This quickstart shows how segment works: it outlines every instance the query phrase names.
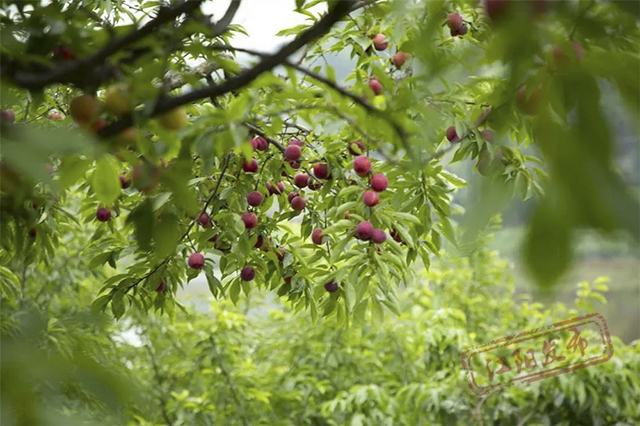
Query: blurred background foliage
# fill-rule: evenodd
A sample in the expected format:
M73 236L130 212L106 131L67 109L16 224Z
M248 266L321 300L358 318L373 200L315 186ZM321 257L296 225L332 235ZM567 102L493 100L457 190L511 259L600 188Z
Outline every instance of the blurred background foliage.
M639 391L640 156L638 148L640 77L640 3L627 1L452 1L290 2L307 21L279 33L286 41L272 49L273 56L233 50L237 38L253 32L221 17L226 11L204 12L213 2L102 1L1 2L1 141L0 266L2 353L2 424L54 424L637 424ZM478 399L468 388L459 357L466 346L593 311L603 312L614 332L615 357L605 364ZM289 193L293 174L311 169L319 160L329 165L333 177L316 190L299 190L308 203L303 214L290 209L286 194L269 197L264 183L283 181ZM374 210L360 202L370 182L353 174L347 142L363 139L375 172L386 174L391 184ZM286 61L283 56L264 72L251 73L306 31L316 31L326 10L336 23ZM70 102L85 92L96 96L101 109L93 122L79 126L71 117ZM385 246L353 241L353 229L363 219L386 231ZM259 189L266 199L258 208L259 227L248 233L239 217L247 211L246 194ZM167 125L164 106L213 86L222 93L190 99L174 124ZM299 172L277 152L292 137L306 142ZM122 113L103 108L113 88L124 91L134 110ZM458 37L445 24L452 11L461 15L466 33ZM195 250L206 255L204 274L186 265ZM259 135L269 140L269 151L253 151L248 140ZM243 162L253 156L261 163L258 174L241 173ZM313 229L323 228L327 245L313 245L308 241ZM254 282L242 281L237 272L248 264L257 271ZM141 26L163 21L145 37L136 38ZM198 226L200 211L209 213L214 227ZM389 45L375 50L372 36L381 33ZM99 207L111 211L108 223L95 220ZM393 65L396 52L411 54L405 64ZM450 143L445 133L453 125L461 141ZM338 292L326 293L325 282L338 283ZM372 77L382 85L383 93L373 93ZM125 46L100 57L114 42ZM610 276L609 287L597 277ZM253 249L264 238L264 250Z

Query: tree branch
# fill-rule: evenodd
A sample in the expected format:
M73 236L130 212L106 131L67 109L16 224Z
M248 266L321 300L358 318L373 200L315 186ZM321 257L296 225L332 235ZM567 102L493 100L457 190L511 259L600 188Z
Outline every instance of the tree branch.
M89 57L49 69L43 72L32 72L26 71L14 72L11 78L16 85L30 90L39 89L55 83L73 83L82 86L87 79L94 78L95 71L108 57L130 45L139 41L156 31L159 27L183 14L187 14L198 8L203 0L193 0L184 2L173 8L161 8L155 18L140 28L122 37L113 40Z
M265 56L258 64L220 83L175 97L167 97L159 99L149 117L153 117L183 105L188 104L209 97L216 97L247 86L265 72L269 71L286 61L288 57L304 46L320 37L329 31L333 24L350 12L351 8L348 1L340 1L324 16L313 26L301 34L274 54ZM99 136L103 138L114 136L129 127L133 124L133 115L126 115L116 122L104 128L99 132Z

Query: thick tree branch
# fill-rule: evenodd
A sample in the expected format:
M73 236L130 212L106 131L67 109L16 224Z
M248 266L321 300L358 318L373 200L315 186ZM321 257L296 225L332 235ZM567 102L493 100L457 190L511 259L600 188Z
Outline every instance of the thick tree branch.
M128 46L137 42L150 35L164 24L173 20L183 14L188 14L198 8L203 0L190 0L171 8L161 8L158 12L157 17L138 29L122 37L113 40L89 57L49 69L43 72L32 72L16 69L11 78L16 85L31 90L40 89L55 83L74 83L82 86L87 79L93 79L96 70L101 67L107 58Z
M337 2L334 7L313 26L301 34L274 54L265 56L258 64L218 84L213 85L176 97L168 97L159 99L149 117L156 116L180 106L187 104L209 97L216 97L247 86L265 72L269 71L286 61L288 57L304 46L327 33L335 23L352 10L348 1ZM133 124L133 115L128 115L102 129L98 134L104 138L116 135Z
M354 94L343 88L334 82L317 73L314 72L296 63L286 59L283 64L292 68L328 86L332 89L336 91L341 95L348 98L371 114L374 114L384 119L393 129L400 139L407 153L411 152L410 146L408 140L408 135L401 125L391 118L387 112L380 110L366 101L361 97ZM215 46L211 46L212 49L226 51L234 51L246 53L264 58L266 54L254 50L243 48L238 48L226 45L219 45Z

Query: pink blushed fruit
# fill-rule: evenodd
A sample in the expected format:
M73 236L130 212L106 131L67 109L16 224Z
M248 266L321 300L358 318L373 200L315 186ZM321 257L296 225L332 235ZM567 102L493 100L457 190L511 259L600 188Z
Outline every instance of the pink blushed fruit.
M312 240L314 244L321 245L322 243L322 229L318 229L320 228L316 229L312 232L311 237Z
M285 149L284 154L284 156L287 161L294 161L298 160L301 156L301 150L300 146L296 145L290 145Z
M366 191L363 195L363 200L364 204L370 207L372 207L378 204L379 200L379 196L377 192L371 191Z
M356 228L355 233L356 238L365 241L371 239L373 232L373 227L370 221L363 221L358 224Z
M205 261L205 257L201 254L196 252L196 253L191 254L188 259L188 266L194 269L198 269L198 270L203 268Z
M296 145L300 147L304 147L305 145L305 143L295 138L291 138L289 141L289 145Z
M382 192L386 190L388 186L389 182L387 178L384 174L374 174L373 176L370 183L373 190L377 192Z
M382 85L377 78L373 77L369 80L369 86L375 95L379 95L383 93L384 89Z
M368 157L363 155L355 158L353 164L353 169L359 176L363 177L370 173L371 169L371 163Z
M373 37L373 41L374 47L377 51L383 51L388 47L389 43L389 42L385 40L385 35L380 33Z

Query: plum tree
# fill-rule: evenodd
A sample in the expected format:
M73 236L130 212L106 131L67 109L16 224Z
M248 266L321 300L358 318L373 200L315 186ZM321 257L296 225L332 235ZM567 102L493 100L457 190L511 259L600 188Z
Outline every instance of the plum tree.
M237 302L246 291L237 272L247 264L261 273L254 277L255 288L273 290L295 309L306 308L314 316L377 318L392 305L395 281L412 282L418 261L428 267L444 246L460 244L458 233L468 234L455 192L466 183L451 170L487 175L486 184L505 185L505 192L536 200L526 239L526 261L538 282L554 283L569 263L574 233L585 228L639 234L632 220L638 205L615 167L616 139L605 111L606 91L616 91L627 110L636 115L638 83L629 73L637 68L637 21L625 8L627 2L593 2L587 9L575 3L483 0L481 9L476 2L405 2L398 0L362 2L297 1L296 8L309 22L280 32L287 39L268 55L237 45L237 37L245 32L234 17L238 2L231 2L227 14L208 15L201 0L185 2L150 2L143 11L130 12L131 2L82 2L82 10L62 2L35 3L23 10L10 1L0 6L7 29L3 43L2 150L1 175L4 265L17 271L47 264L50 248L73 235L86 237L81 224L93 221L97 206L117 219L104 226L92 223L86 245L96 270L110 264L97 306L120 318L128 308L172 313L177 305L173 292L153 293L161 277L173 288L198 276L183 260L192 253L214 254L215 263L202 268L213 295ZM327 297L311 290L327 282L341 282L347 295ZM35 226L40 244L22 244ZM33 200L43 198L37 209L28 209ZM294 274L291 286L281 287Z

